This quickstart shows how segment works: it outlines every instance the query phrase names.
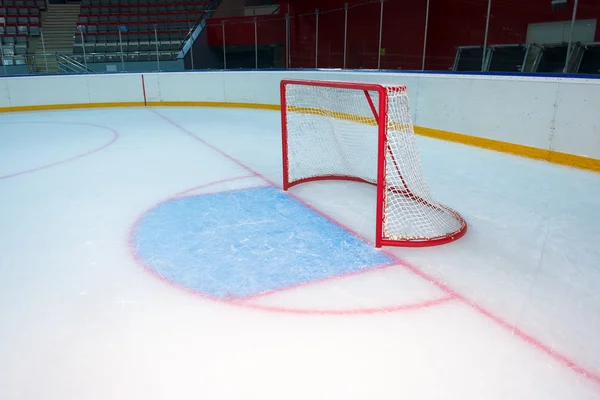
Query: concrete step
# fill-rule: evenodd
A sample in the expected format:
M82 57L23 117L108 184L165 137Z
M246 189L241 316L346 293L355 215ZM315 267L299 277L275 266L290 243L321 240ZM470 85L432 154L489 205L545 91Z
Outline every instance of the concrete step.
M80 5L72 5L74 6L64 5L59 6L57 5L50 5L49 9L48 7L48 12L56 11L65 12L75 12L75 11L80 9Z
M42 58L38 64L37 61L34 65L37 67L45 67L46 65L46 64ZM48 63L47 63L49 67L53 65L58 65L58 62L56 62L56 59L48 59Z
M44 44L46 52L51 54L58 53L71 53L73 48L74 36L76 29L78 17L81 8L79 4L59 4L55 5L49 5L47 12L43 13L42 20L42 24L44 31ZM48 69L58 70L56 59L53 55L51 62L48 58ZM44 61L42 55L41 60L36 60L36 64L43 63L45 69L46 61ZM38 46L39 53L42 52L41 46ZM50 64L54 65L51 69Z

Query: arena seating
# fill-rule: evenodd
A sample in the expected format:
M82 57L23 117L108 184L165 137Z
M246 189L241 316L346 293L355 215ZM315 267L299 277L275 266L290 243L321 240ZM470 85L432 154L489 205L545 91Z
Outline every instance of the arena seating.
M87 61L113 61L121 57L121 48L127 61L139 61L156 60L158 48L159 58L163 60L174 59L184 39L189 31L203 15L210 2L206 1L174 0L83 0L77 27L74 34L73 52L76 59L82 59L85 52Z
M45 9L45 0L0 0L0 44L3 46L0 55L1 62L7 65L26 65L26 54L28 53L29 37L40 35L40 9Z

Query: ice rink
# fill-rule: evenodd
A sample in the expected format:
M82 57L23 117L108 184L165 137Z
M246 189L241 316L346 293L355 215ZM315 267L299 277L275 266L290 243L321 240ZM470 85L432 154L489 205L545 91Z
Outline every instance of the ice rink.
M573 400L600 399L600 174L426 138L418 137L424 172L435 199L462 213L470 228L457 242L432 248L374 248L375 187L359 183L322 181L300 185L285 193L278 189L282 181L280 116L278 112L237 109L151 107L12 113L0 115L0 400L72 400L237 399L285 400L482 399Z

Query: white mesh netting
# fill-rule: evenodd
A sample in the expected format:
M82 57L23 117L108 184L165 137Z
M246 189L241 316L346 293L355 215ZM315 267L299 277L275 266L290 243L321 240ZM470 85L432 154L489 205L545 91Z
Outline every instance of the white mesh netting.
M358 83L349 84L350 88L325 87L290 82L284 85L286 104L285 110L288 176L289 184L316 179L357 178L377 185L378 157L378 124L386 123L386 134L385 179L380 186L383 193L382 219L376 223L382 223L382 240L423 245L438 241L448 241L461 236L466 228L463 218L456 212L434 201L422 172L416 139L409 111L408 98L405 88L400 86L382 86L380 91L373 90L366 92ZM379 108L379 92L387 95L387 110L381 115Z

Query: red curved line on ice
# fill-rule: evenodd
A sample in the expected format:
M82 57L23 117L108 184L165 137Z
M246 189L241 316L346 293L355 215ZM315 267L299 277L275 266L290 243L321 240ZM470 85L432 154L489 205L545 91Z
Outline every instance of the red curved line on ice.
M452 295L442 297L417 303L412 303L389 306L353 309L301 309L254 304L246 302L229 301L228 304L236 305L259 310L284 313L312 315L360 315L369 314L390 313L394 312L418 310L439 305L455 299ZM338 278L334 276L332 279Z
M2 176L0 176L0 180L3 180L49 168L77 160L93 154L102 150L113 144L119 138L119 133L115 130L106 126L86 123L64 122L51 122L35 121L33 122L5 122L8 124L49 124L72 125L90 126L107 130L113 133L110 141L99 147L78 155L59 161L34 168Z
M149 212L165 202L184 197L188 197L190 192L228 182L247 179L256 177L251 175L242 176L224 179L197 186L160 201L140 214L130 228L128 234L128 248L133 259L144 271L161 280L170 286L186 292L194 296L226 305L235 306L264 311L284 313L319 315L349 315L385 313L407 311L436 306L456 298L452 295L446 295L442 297L416 303L400 304L379 307L339 309L307 309L270 306L252 303L255 299L269 296L273 294L334 280L341 279L393 267L405 267L400 263L395 262L348 273L342 274L266 292L256 295L240 298L220 298L196 291L165 278L160 273L149 266L138 255L135 247L134 234L141 221ZM257 188L257 186L252 186L232 190L243 190ZM213 193L197 194L196 196L201 196ZM216 193L223 193L222 190Z

